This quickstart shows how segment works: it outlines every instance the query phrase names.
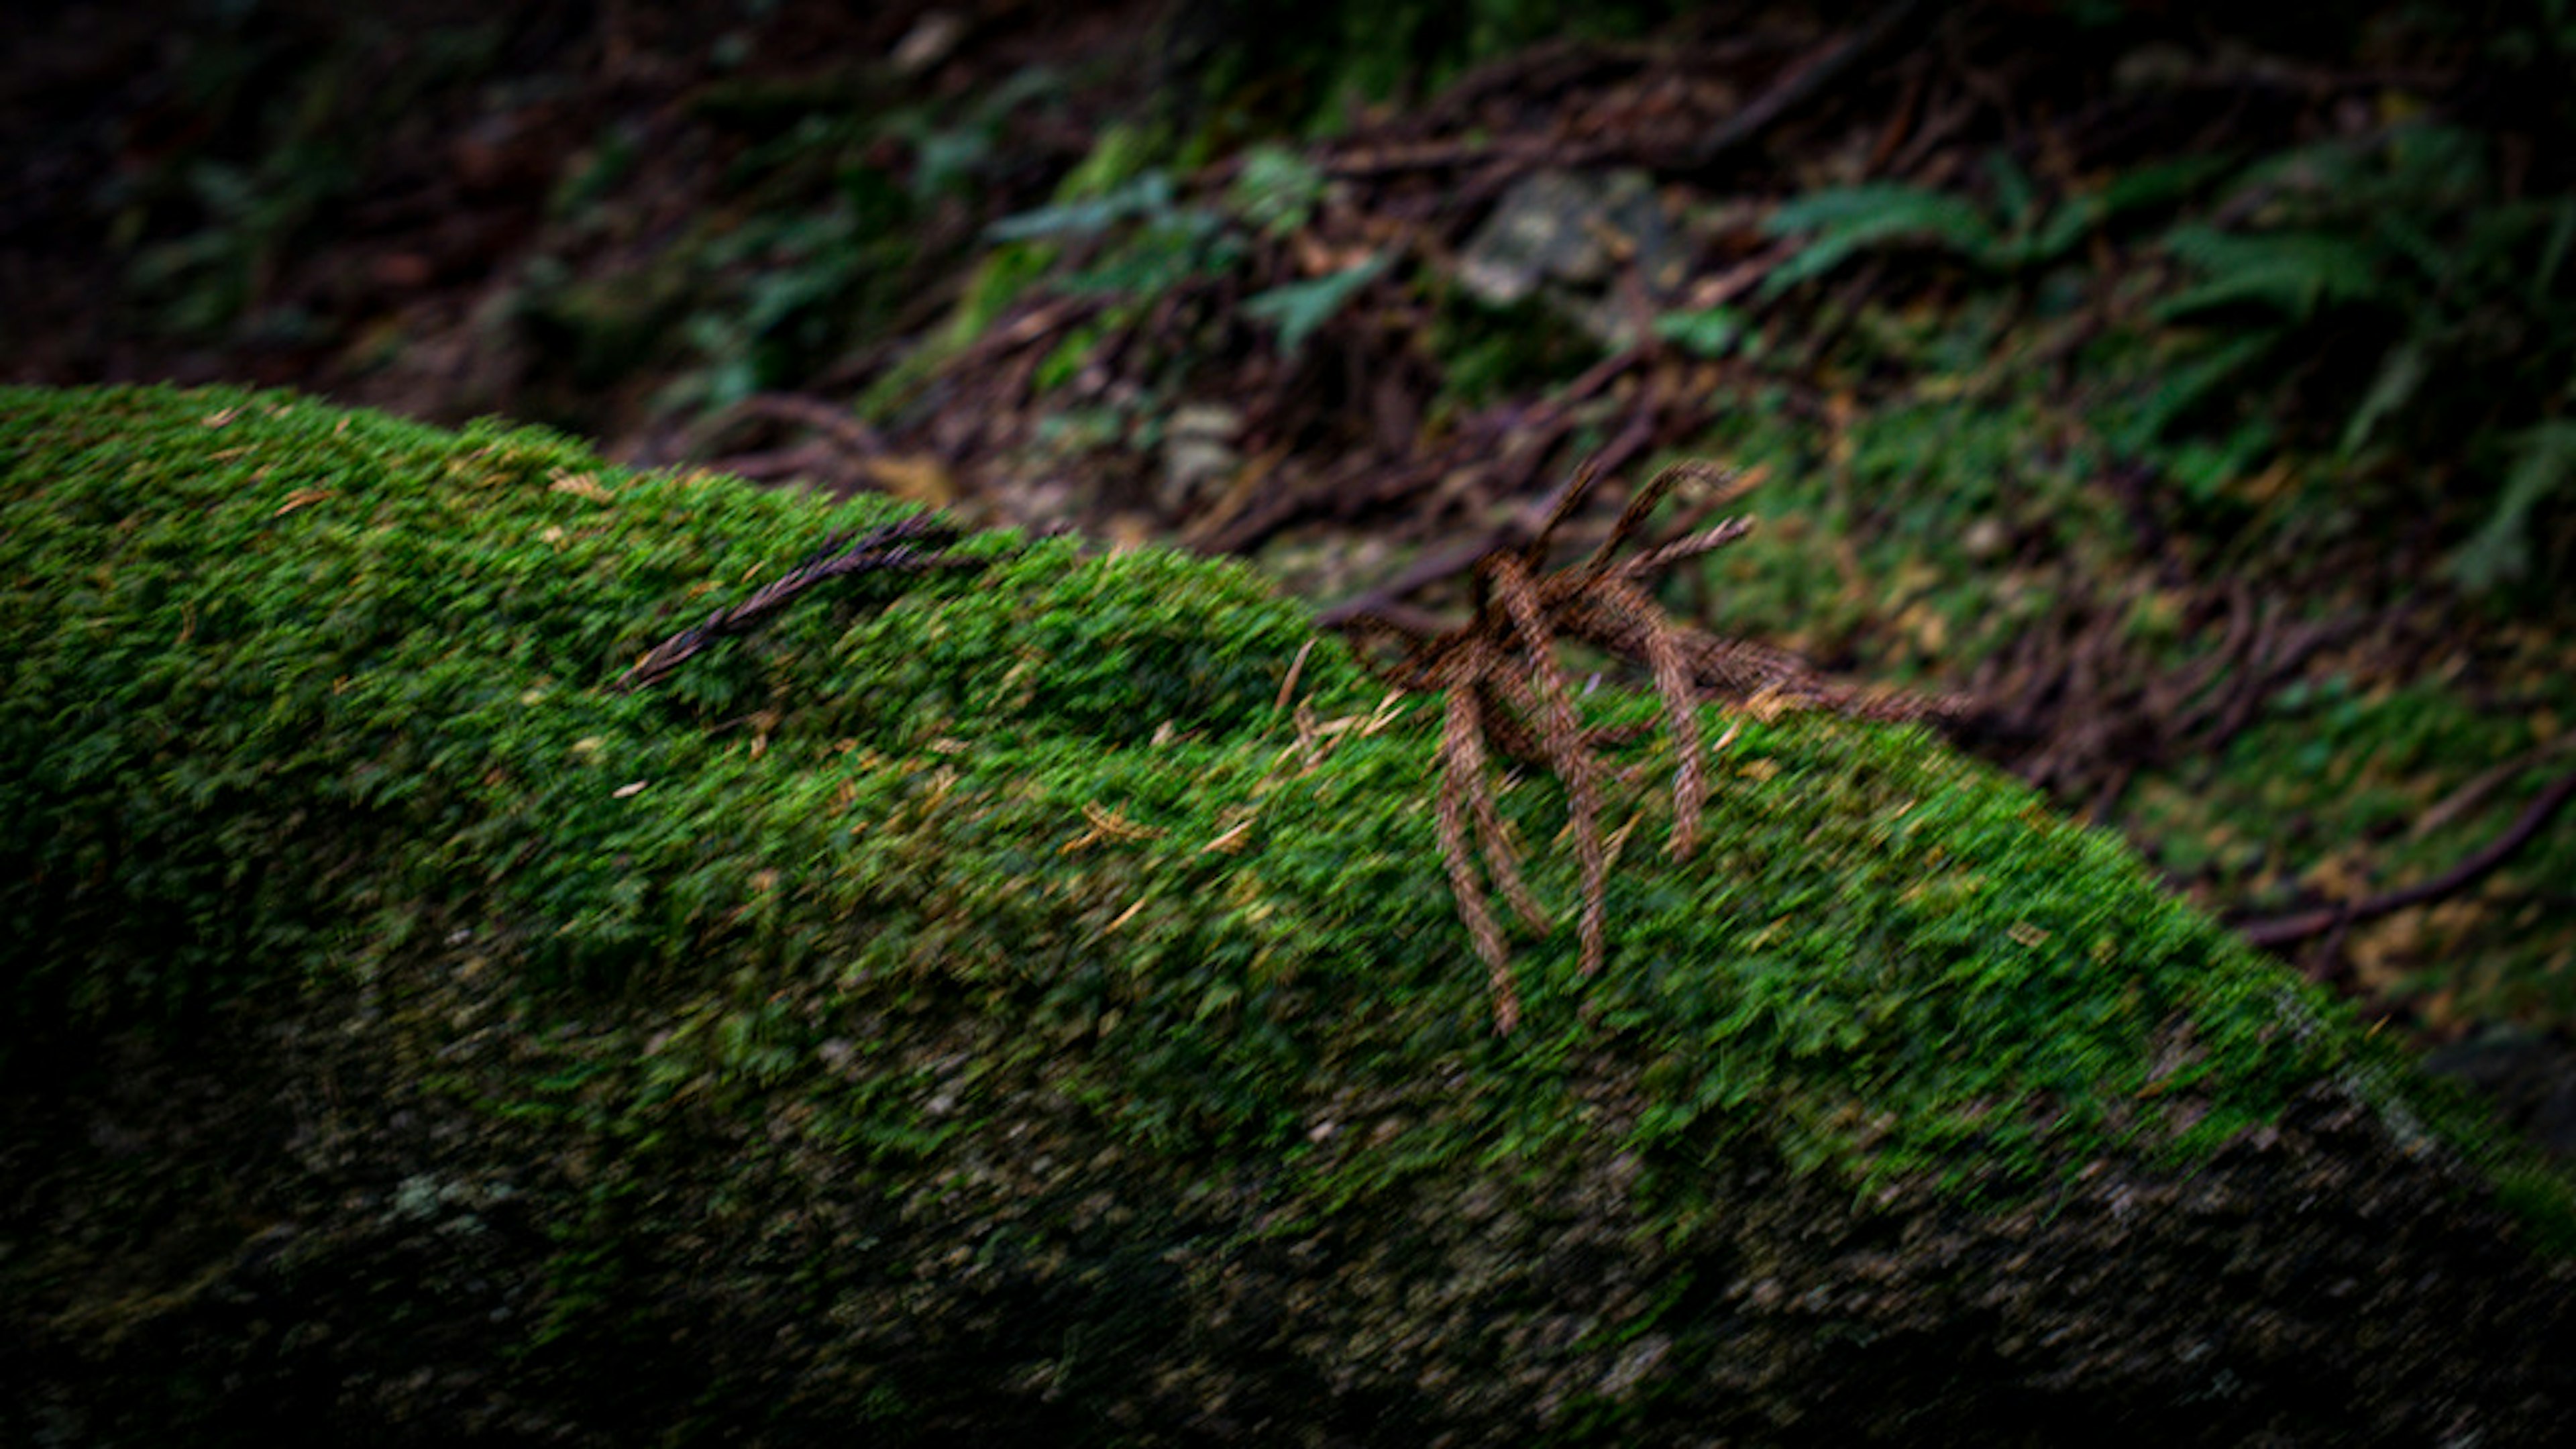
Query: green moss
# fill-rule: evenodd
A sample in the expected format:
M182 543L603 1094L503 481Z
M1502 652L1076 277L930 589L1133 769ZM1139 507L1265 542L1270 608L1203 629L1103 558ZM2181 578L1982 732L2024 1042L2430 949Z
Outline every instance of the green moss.
M1498 1040L1433 841L1433 708L1391 707L1344 653L1247 573L1154 550L1089 560L1067 543L978 538L983 574L871 580L798 606L637 697L602 688L636 654L887 505L829 505L706 477L627 474L552 436L479 425L458 437L269 394L0 393L0 623L10 680L0 710L0 876L14 1067L75 1033L314 993L494 991L525 1040L505 1079L458 1078L490 1111L649 1123L663 1104L811 1101L815 1130L871 1162L906 1163L964 1124L922 1111L926 1092L977 1100L976 1081L1033 1080L1136 1141L1283 1164L1332 1203L1465 1160L1528 1161L1609 1131L1645 1154L1675 1211L1692 1201L1695 1165L1750 1145L1866 1180L1928 1174L1980 1192L2017 1192L2111 1150L2190 1153L2271 1115L2303 1087L2381 1062L2332 1008L2155 888L2126 851L1916 733L1816 719L1721 720L1710 840L1687 866L1660 857L1667 802L1642 787L1614 806L1629 830L1610 894L1610 969L1580 980L1569 931L1518 945L1528 1023ZM1574 895L1554 786L1526 778L1504 796L1551 901ZM1274 704L1298 656L1305 725ZM975 1044L970 1078L939 1063L963 1039Z
M1783 1425L1819 1403L1992 1422L1955 1384L1997 1331L2128 1346L2157 1374L2279 1297L2206 1304L2192 1273L2231 1254L2399 1284L2409 1364L2487 1361L2447 1306L2450 1196L2511 1204L2539 1243L2564 1243L2564 1183L2509 1161L2489 1194L2458 1172L2461 1111L2298 983L2158 891L2128 852L1919 734L1816 718L1717 718L1706 844L1686 865L1664 860L1669 745L1643 747L1605 813L1618 838L1607 969L1584 980L1569 931L1516 942L1525 1020L1502 1038L1434 845L1435 704L1396 702L1250 573L1152 550L1091 559L1066 542L975 537L984 571L850 578L634 695L606 687L642 651L891 506L757 492L716 477L627 474L550 435L480 425L457 437L273 394L0 392L0 1069L29 1184L0 1221L0 1290L31 1365L80 1364L39 1399L105 1428L213 1439L222 1423L488 1424L495 1404L565 1442L835 1442L862 1417L889 1443L1143 1441L1217 1402L1378 1443L1437 1437L1639 1443ZM1543 897L1572 902L1560 791L1535 774L1502 791ZM2082 1305L1990 1327L1998 1300L2028 1290ZM1585 707L1650 720L1657 702L1608 689ZM2467 1203L2476 1252L2522 1254ZM2324 1343L2287 1357L2305 1391Z
M2535 1245L2547 1253L2563 1258L2576 1258L2576 1192L2572 1192L2563 1175L2526 1160L2502 1168L2495 1174L2499 1200L2522 1220Z

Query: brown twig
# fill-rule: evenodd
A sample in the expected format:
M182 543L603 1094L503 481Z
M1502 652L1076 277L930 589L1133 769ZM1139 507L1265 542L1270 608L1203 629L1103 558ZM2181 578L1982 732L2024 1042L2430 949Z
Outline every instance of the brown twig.
M2576 749L2576 731L2557 736L2475 776L2419 817L2408 833L2416 839L2426 838L2479 808L2489 796L2526 771L2553 756Z
M1552 530L1569 499L1575 497L1579 474L1475 538L1429 552L1386 583L1319 612L1318 621L1324 627L1339 628L1364 615L1388 616L1407 596L1430 585L1468 571L1495 554L1523 549L1544 531ZM1570 405L1595 393L1644 356L1641 350L1627 349L1588 369L1548 404L1552 420L1563 421ZM1607 473L1621 466L1652 444L1655 420L1652 412L1639 412L1591 463L1595 471Z
M979 569L990 560L943 551L960 537L957 527L928 515L919 515L868 531L853 542L840 533L782 577L760 588L738 605L717 611L699 625L674 635L649 651L608 687L614 692L623 693L651 687L716 640L746 633L809 589L828 579L863 573Z
M2277 948L2441 898L2462 890L2496 869L2531 840L2576 791L2576 770L2554 779L2506 830L2490 843L2444 873L2416 885L2341 904L2245 922L2236 927L2241 935L2256 946Z
M1840 80L1861 61L1897 35L1921 7L1920 0L1899 0L1879 11L1841 43L1779 81L1703 140L1683 163L1688 170L1706 170L1754 140L1787 113L1804 104Z
M2278 603L2260 599L2242 582L2230 586L2210 607L2222 611L2223 632L2215 646L2160 674L2125 639L2124 611L2106 604L2075 614L2055 637L2030 636L2008 666L1989 671L1976 721L1989 749L2025 779L2070 801L2087 802L2095 820L2108 820L2129 777L2187 753L2215 753L2254 722L2265 704L2322 650L2349 636L2358 621L2347 615L2290 624Z

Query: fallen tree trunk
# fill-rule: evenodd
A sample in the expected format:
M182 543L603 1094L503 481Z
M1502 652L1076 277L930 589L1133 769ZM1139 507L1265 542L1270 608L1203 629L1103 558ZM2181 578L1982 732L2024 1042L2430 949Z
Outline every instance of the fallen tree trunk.
M649 691L613 687L648 650L894 511L610 469L558 438L481 427L457 437L271 395L0 392L0 973L9 982L0 1369L23 1388L0 1413L10 1441L211 1442L296 1431L385 1442L1825 1443L2046 1441L2076 1425L2114 1442L2543 1443L2576 1407L2564 1185L2497 1148L2313 992L2156 888L2129 853L1913 730L1820 719L1711 718L1706 828L1689 864L1662 860L1668 758L1611 791L1606 967L1586 978L1563 937L1518 943L1524 1021L1499 1038L1434 838L1437 701L1386 703L1339 647L1243 571L1152 551L1091 560L1066 541L959 540L936 569L848 572L701 641ZM1505 826L1541 846L1563 823L1561 792L1536 778L1500 792ZM1570 900L1575 863L1533 848L1529 887ZM1604 690L1595 719L1651 721L1659 703Z

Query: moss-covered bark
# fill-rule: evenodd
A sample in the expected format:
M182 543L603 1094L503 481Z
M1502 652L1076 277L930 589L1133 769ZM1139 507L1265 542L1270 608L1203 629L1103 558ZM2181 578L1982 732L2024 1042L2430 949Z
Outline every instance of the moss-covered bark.
M1619 799L1608 970L1581 980L1569 940L1520 943L1526 1024L1498 1039L1432 838L1433 707L1395 703L1241 571L1154 552L1088 559L1066 541L972 540L981 573L850 579L631 696L605 687L636 654L885 509L757 493L714 477L628 475L553 437L485 428L454 437L273 395L0 393L0 956L8 986L7 1368L47 1387L7 1413L71 1439L255 1437L314 1416L374 1438L959 1442L1807 1442L2044 1436L2063 1413L2172 1438L2533 1440L2575 1406L2566 1270L2535 1258L2436 1099L2308 992L2157 891L2126 853L1916 733L1816 719L1719 720L1709 842L1686 867L1665 861L1655 757ZM1552 785L1525 779L1504 808L1539 848L1562 823Z

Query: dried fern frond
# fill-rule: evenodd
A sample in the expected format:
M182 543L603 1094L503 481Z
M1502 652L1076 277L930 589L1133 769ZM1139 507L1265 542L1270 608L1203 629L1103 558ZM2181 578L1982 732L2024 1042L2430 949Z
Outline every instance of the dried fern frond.
M1770 646L1708 635L1670 618L1652 599L1647 586L1667 569L1734 543L1753 530L1750 518L1731 519L1623 557L1662 500L1679 487L1696 488L1702 510L1734 501L1754 479L1709 463L1685 462L1666 469L1636 491L1601 544L1582 562L1549 572L1548 553L1559 528L1581 508L1600 480L1585 464L1527 543L1488 554L1474 566L1473 615L1456 629L1424 640L1366 613L1345 624L1360 638L1393 636L1411 641L1401 658L1377 668L1398 690L1446 693L1439 754L1438 836L1462 922L1491 975L1496 1031L1512 1031L1521 1011L1504 933L1486 893L1486 876L1532 928L1545 933L1551 921L1529 890L1495 798L1490 753L1546 767L1564 787L1583 896L1578 922L1581 972L1595 974L1605 956L1607 880L1612 854L1602 826L1602 784L1615 775L1600 754L1634 734L1586 727L1555 647L1569 639L1640 664L1650 673L1676 757L1668 856L1685 860L1696 848L1709 784L1696 711L1703 700L1729 698L1766 707L1819 708L1869 719L1911 719L1946 713L1949 702L1888 692L1870 692L1831 682L1794 654Z

